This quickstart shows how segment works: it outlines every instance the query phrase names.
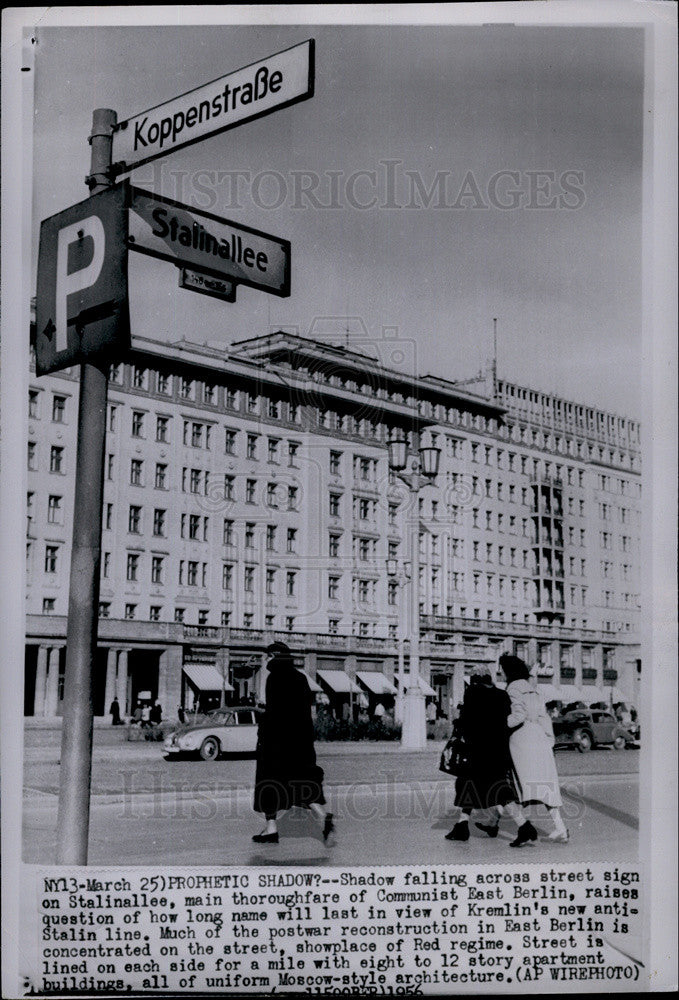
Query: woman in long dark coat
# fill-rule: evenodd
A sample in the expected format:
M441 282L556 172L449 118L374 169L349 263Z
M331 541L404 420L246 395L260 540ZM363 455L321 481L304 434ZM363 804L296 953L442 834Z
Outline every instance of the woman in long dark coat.
M511 707L509 695L493 685L489 668L482 666L476 669L466 690L459 719L456 723L458 733L465 742L470 765L468 774L456 779L455 805L460 809L461 815L452 830L446 835L446 839L464 841L469 839L468 819L473 810L489 810L493 816L490 824L475 824L493 838L497 836L500 816L504 810L517 824L520 832L510 846L517 846L537 838L537 832L526 818L520 805L513 779L507 720Z
M277 843L279 838L276 820L278 812L297 806L311 809L323 822L323 836L326 841L334 827L332 814L326 811L323 789L323 770L316 762L313 725L311 710L312 695L306 677L296 669L289 648L283 642L275 642L266 651L273 656L267 665L269 675L266 685L266 704L259 728L254 796L254 810L265 814L266 828L252 839L258 843Z

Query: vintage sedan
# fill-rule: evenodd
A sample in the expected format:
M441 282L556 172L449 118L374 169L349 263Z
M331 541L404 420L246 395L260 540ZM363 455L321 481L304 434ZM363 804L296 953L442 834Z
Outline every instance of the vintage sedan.
M262 710L249 706L231 706L216 709L193 720L188 720L167 736L164 742L164 751L168 756L173 757L184 754L197 754L204 760L215 760L223 753L254 754L257 745L258 725Z
M587 752L598 745L611 745L619 751L634 744L634 737L630 730L621 724L610 711L578 708L567 712L552 720L555 738L555 746L574 746L581 752Z

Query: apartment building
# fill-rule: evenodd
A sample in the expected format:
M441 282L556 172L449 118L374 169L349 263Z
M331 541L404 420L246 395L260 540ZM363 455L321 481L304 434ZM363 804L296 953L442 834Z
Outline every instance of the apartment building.
M338 707L343 699L392 693L401 668L408 665L414 583L418 583L422 674L446 713L461 697L465 676L476 662L494 662L505 648L528 658L544 684L582 686L609 696L612 687L638 701L640 480L639 427L633 421L490 378L472 391L445 378L397 371L365 353L280 332L218 348L182 341L171 345L139 337L126 361L111 367L108 403L98 652L94 678L95 713L104 714L115 693L126 713L140 697L159 698L167 711L225 687L232 699L262 694L264 649L276 637L292 645L312 684ZM56 715L62 703L79 376L75 369L30 380L27 494L27 628L25 713ZM394 434L442 449L438 479L414 497L388 468L387 442ZM420 581L408 579L414 543L420 548Z

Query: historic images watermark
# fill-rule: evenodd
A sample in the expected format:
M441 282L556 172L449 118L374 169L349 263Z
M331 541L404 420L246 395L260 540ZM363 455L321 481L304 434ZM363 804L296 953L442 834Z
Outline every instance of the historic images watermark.
M306 168L284 172L270 167L259 171L203 167L187 170L170 167L163 159L148 165L135 176L137 181L188 205L207 211L241 210L250 207L269 211L282 209L335 211L346 209L357 211L386 210L439 210L448 211L493 210L508 212L523 210L578 211L586 204L585 171L574 167L559 169L552 167L502 167L483 173L469 169L432 168L428 170L410 168L401 159L380 159L375 163L350 170L329 168L321 170Z

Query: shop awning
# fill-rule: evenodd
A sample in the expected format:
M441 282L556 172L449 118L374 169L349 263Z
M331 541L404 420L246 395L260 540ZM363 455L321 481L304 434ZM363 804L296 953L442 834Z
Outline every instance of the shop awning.
M312 693L317 693L322 691L321 687L306 671L300 668L297 668L301 674L305 677L309 685L310 689Z
M583 696L581 688L570 684L565 684L557 687L557 699L567 704L576 701L583 701L587 700Z
M369 691L376 695L391 695L396 694L397 688L379 671L357 671L356 676L359 681L367 687Z
M426 696L436 696L436 692L420 675L417 679L420 688ZM406 691L411 685L410 674L406 672L403 675L403 686ZM395 675L395 680L398 684L398 675Z
M317 670L317 677L331 689L335 693L339 694L360 693L360 689L356 683L343 671L337 670Z
M581 689L584 701L589 705L599 702L610 703L608 693L595 685L583 685Z
M219 670L212 664L184 664L183 671L193 685L200 691L233 691L234 689L230 683L223 678Z

